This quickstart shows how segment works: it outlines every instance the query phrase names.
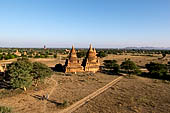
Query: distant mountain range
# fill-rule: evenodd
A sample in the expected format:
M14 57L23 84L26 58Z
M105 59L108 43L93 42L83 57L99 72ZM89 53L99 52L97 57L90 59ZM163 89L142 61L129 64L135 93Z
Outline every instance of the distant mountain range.
M127 47L123 49L137 49L150 50L170 50L170 47Z

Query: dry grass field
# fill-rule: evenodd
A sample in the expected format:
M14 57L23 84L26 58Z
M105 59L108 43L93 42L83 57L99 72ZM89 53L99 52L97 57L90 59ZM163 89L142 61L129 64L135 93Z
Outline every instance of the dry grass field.
M159 59L163 56L160 54L153 54L153 56L141 55L134 55L130 54L124 55L111 55L113 54L107 56L107 57L100 59L101 63L103 60L108 60L113 59L117 61L119 65L120 64L122 64L120 63L126 59L124 58L130 59L136 63L137 65L142 66L146 66L144 65L152 61L153 62L164 63L168 63L166 62L170 61L170 55L168 55L163 59Z
M39 113L54 112L54 113L63 109L64 107L60 105L65 101L68 105L70 105L90 94L100 88L114 79L118 77L116 76L111 75L107 75L100 73L96 73L95 75L81 74L74 75L70 76L63 76L61 73L61 76L58 72L58 74L52 76L53 80L49 79L47 79L45 85L44 84L38 88L31 89L18 95L6 98L4 98L0 99L0 105L3 105L12 107L15 112L20 113L26 112L27 113ZM52 92L48 101L44 100L45 101L40 100L40 99L43 95L48 94L54 87L54 91ZM56 86L54 81L56 80L57 84Z
M93 75L86 73L82 74L82 73L73 74L72 76L63 76L66 74L57 72L50 78L46 79L44 84L39 85L37 88L33 87L26 91L16 95L0 99L0 105L12 107L14 112L19 113L55 113L71 105L77 101L92 93L98 89L102 87L111 81L118 77L118 76L109 75L101 73L97 73ZM136 77L129 78L125 77L118 83L93 99L75 111L75 113L136 113L166 113L170 112L170 82L165 81L146 78L135 76ZM125 58L129 58L133 61L139 66L143 66L147 63L153 61L161 63L167 63L170 59L170 55L168 55L163 59L159 59L163 56L156 54L152 56L147 56L141 55L143 56L135 55L128 54L126 55L109 55L106 57L100 59L101 65L103 60L117 60L120 65ZM66 62L61 57L61 60L52 58L46 59L38 58L40 59L29 59L33 62L37 61L45 64L50 67L54 67L58 63L64 64ZM41 100L41 96L51 93L51 94L48 100ZM15 61L16 60L1 61L1 63ZM0 89L0 94L3 90L5 89Z
M170 98L169 100L170 94L170 82L159 80L152 79L135 76L136 77L130 78L125 78L115 85L100 95L96 97L81 107L76 111L73 113L170 113Z

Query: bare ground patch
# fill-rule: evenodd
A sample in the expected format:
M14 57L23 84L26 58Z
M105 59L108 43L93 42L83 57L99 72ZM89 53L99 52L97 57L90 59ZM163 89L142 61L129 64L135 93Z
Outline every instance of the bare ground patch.
M62 78L58 76L55 78L58 82L59 85L49 99L50 100L54 101L52 102L47 102L47 111L54 112L60 111L64 107L60 106L60 103L62 103L65 101L66 101L68 106L85 97L98 89L102 87L114 79L118 77L117 76L107 75L100 73L96 73L95 75L91 76L81 74L81 75L66 76L62 76Z
M84 74L68 76L58 75L53 75L53 80L55 80L58 84L59 85L55 86L55 82L49 79L46 80L47 85L48 86L36 91L34 90L29 90L18 95L6 98L4 98L0 99L0 105L2 105L12 107L14 112L21 113L25 112L26 113L31 113L56 112L61 110L79 100L90 94L100 88L114 79L118 77L117 76L107 75L101 73L97 73L94 75L84 75ZM49 93L53 89L54 87L54 89L50 96L48 100L41 100L41 97L45 94Z
M126 78L122 80L116 85L112 87L108 90L95 98L83 106L81 107L76 111L73 113L136 113L169 113L170 111L170 98L169 100L170 94L170 85L168 82L164 83L164 81L159 80L155 80L146 78L138 77L135 76L135 78Z

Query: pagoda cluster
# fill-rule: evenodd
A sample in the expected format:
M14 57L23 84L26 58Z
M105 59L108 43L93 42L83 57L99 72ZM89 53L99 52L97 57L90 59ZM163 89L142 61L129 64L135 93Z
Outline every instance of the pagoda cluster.
M66 74L68 72L92 72L94 73L98 71L99 69L100 64L98 59L96 55L96 52L95 47L93 50L92 45L90 45L90 47L84 60L82 61L84 62L80 62L77 57L76 51L73 45L72 48L70 52L70 54L68 60L67 58L65 64L64 68L65 66L65 70Z

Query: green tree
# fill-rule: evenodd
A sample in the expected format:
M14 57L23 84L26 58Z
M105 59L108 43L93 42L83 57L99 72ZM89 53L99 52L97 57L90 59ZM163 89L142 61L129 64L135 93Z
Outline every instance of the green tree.
M9 55L5 55L4 59L6 60L10 59Z
M77 57L80 58L85 57L86 56L86 52L84 51L79 51L81 52L77 52Z
M9 54L9 59L14 59L15 57L15 55Z
M132 73L138 74L136 73L140 71L139 70L135 63L129 59L127 60L126 58L124 62L121 62L123 63L119 66L121 66L121 69L123 69L130 75Z
M54 54L53 57L56 58L57 58L57 54Z
M2 106L0 106L0 113L11 113L12 111L10 107Z
M41 58L39 57L41 56L37 55L33 58Z
M47 58L49 57L48 54L45 54L44 57Z
M40 58L45 58L45 55L40 55Z
M118 74L120 69L120 66L118 65L116 60L104 60L104 67L105 69L110 71L115 74Z
M170 63L169 61L167 65L168 69L169 74L170 72Z
M32 70L33 66L31 62L29 61L27 60L29 59L22 58L24 59L19 59L15 62L12 62L14 63L8 65L7 68L8 71L7 72L10 77L10 82L12 87L15 88L24 88L24 90L32 84L32 77L30 73Z
M11 85L14 88L24 88L22 89L27 90L25 89L32 85L32 81L35 81L36 83L36 85L39 80L43 80L43 79L52 75L52 71L49 67L44 64L37 62L32 63L26 58L21 58L23 59L18 59L17 61L12 63L7 66L7 75L9 76Z
M104 51L101 51L96 55L101 58L108 56L107 55Z
M150 76L154 78L161 78L166 79L167 74L168 70L168 68L166 64L161 64L153 62L149 62L151 63L145 65L145 66L149 72Z
M33 80L37 81L42 80L47 77L50 77L52 74L52 70L46 65L39 62L34 62L33 64L33 68L31 72L31 74L33 78Z
M166 57L166 53L162 53L162 58L165 58Z
M3 55L1 53L0 55L0 60L4 59L3 58Z

